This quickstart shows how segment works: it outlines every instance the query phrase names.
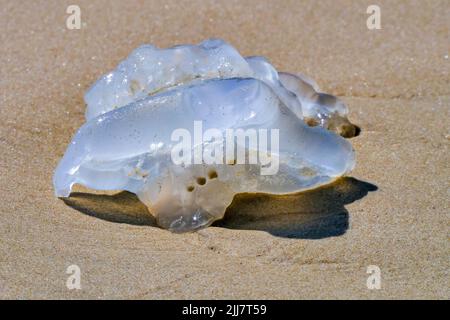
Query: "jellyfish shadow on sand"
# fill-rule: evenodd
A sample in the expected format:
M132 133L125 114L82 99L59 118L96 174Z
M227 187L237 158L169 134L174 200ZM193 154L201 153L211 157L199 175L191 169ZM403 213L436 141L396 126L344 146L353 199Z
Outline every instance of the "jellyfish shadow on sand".
M379 189L375 185L349 177L344 177L331 184L312 190L291 195L243 194L236 196L226 213L223 220L218 221L213 225L233 229L256 230L265 231L275 236L288 238L309 239L318 239L342 235L349 228L349 213L344 206L364 197L370 192Z
M347 177L340 179L333 183L314 190L294 194L278 196L263 194L238 194L227 210L223 219L216 222L212 226L232 229L265 231L275 236L288 238L309 239L318 239L342 235L349 228L349 214L344 206L364 197L370 192L379 189L374 184ZM73 192L70 197L63 199L67 205L87 215L113 222L137 225L157 226L155 218L148 211L146 206L142 204L134 194L127 192L120 192L113 195L96 194L80 192Z
M157 226L156 220L148 211L146 206L132 193L126 191L122 191L112 195L78 192L72 192L69 198L64 198L63 201L69 206L87 215L104 220L112 222L146 226Z

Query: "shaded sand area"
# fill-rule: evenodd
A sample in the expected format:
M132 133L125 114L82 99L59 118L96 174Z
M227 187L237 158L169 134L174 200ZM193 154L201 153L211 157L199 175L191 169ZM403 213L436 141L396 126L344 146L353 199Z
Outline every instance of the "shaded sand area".
M273 298L277 299L326 298L449 298L450 99L449 44L450 5L448 1L376 1L382 11L382 29L370 31L366 26L368 1L75 1L81 7L82 30L67 30L65 8L74 1L35 1L21 2L0 0L0 93L0 298ZM349 106L351 120L362 128L361 134L351 140L357 155L357 165L352 175L317 191L283 197L241 195L236 198L223 221L197 233L177 235L155 227L153 219L133 195L125 192L110 194L91 193L79 187L69 200L54 198L51 179L53 171L75 131L84 121L83 93L97 77L109 70L140 44L152 43L162 47L182 43L195 43L212 36L222 38L234 45L245 55L265 55L280 70L305 73L315 79L324 91L340 96ZM66 268L74 263L81 268L81 290L68 290ZM366 285L368 265L377 265L381 270L381 290L369 290Z

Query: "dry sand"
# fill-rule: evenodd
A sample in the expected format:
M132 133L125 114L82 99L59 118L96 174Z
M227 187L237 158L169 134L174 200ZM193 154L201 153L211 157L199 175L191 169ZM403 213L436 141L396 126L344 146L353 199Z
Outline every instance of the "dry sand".
M449 43L450 6L448 1L375 1L382 9L382 30L368 31L366 9L373 1L99 1L2 1L0 5L1 124L0 130L0 298L270 298L281 299L320 298L449 298L449 226L450 128ZM140 44L151 43L164 47L180 43L195 43L212 36L228 40L245 55L265 55L280 70L303 72L316 80L324 91L341 96L351 110L350 118L362 128L361 135L351 140L357 154L357 166L351 176L321 190L289 197L239 196L229 210L224 222L196 233L177 235L158 228L135 197L127 193L108 195L89 194L81 188L66 202L54 197L51 179L53 171L75 131L84 121L83 93L97 77L109 70ZM67 30L65 24L67 5L80 4L83 24L82 30ZM66 268L72 264L80 265L82 290L66 289ZM381 268L382 284L381 290L368 290L366 269L371 264Z

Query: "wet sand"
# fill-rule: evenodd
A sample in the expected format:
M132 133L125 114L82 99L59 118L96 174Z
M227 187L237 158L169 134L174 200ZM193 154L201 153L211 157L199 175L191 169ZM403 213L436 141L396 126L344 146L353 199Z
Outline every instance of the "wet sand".
M81 8L82 29L73 31L66 28L66 7L74 1L30 1L26 3L0 0L0 93L0 196L0 298L141 298L145 299L202 298L304 299L311 298L450 298L449 288L450 106L449 47L450 7L447 1L376 1L381 8L382 30L368 30L366 25L368 1L218 1L87 1L75 1ZM357 155L357 166L350 176L324 188L306 193L281 197L243 195L236 197L224 220L209 228L190 234L173 234L156 227L153 219L134 195L124 192L102 194L78 187L72 197L64 201L54 197L51 178L54 169L75 131L84 121L83 94L96 78L111 69L137 46L148 42L163 47L181 43L196 43L210 37L220 37L234 45L245 55L264 55L280 70L304 73L316 80L323 91L340 96L349 106L351 120L362 128L361 134L351 140ZM81 268L81 290L68 290L66 268L74 263ZM381 271L381 290L369 290L366 285L368 265L377 265Z

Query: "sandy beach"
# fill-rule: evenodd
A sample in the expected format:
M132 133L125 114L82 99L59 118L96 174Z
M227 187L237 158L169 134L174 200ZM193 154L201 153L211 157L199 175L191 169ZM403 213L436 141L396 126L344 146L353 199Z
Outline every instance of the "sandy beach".
M16 1L0 0L0 117L0 299L311 299L386 299L450 298L449 264L450 162L450 6L448 0L410 1L375 1L381 9L381 30L369 30L366 25L368 1L333 0L313 1L179 1L165 0L143 1ZM157 227L153 218L133 194L125 192L99 193L78 186L70 198L62 201L54 196L52 174L72 137L85 120L83 94L98 77L112 69L135 48L148 42L162 47L183 43L197 43L209 37L223 38L245 55L264 55L281 71L301 72L315 79L323 91L339 96L349 107L351 121L361 128L360 135L350 140L356 151L357 164L351 175L320 189L289 196L238 195L227 211L225 219L196 233L174 234ZM70 30L66 27L67 7L76 3L81 9L81 30ZM81 290L69 290L66 286L69 265L78 265L81 271ZM381 288L372 290L367 287L368 266L378 266L381 273Z

